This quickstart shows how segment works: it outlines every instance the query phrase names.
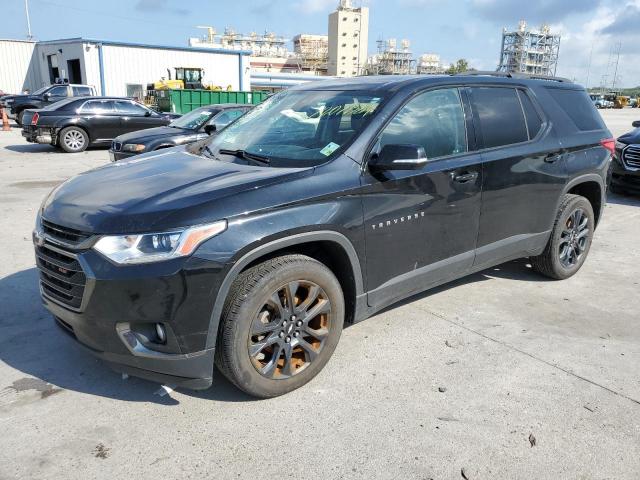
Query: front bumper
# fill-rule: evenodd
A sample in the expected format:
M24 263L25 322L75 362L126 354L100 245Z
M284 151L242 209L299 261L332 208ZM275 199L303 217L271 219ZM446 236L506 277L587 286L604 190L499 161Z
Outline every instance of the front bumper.
M119 151L115 151L112 149L109 150L110 161L114 162L117 161L129 158L140 154L140 153L127 152Z
M624 190L635 193L640 193L640 170L631 170L622 165L617 159L614 159L612 163L610 184L615 187Z
M193 257L143 265L116 266L91 249L75 250L52 243L47 239L42 246L36 246L36 259L40 277L40 288L43 304L55 318L58 324L90 352L108 363L114 370L161 383L193 389L205 389L211 385L214 365L214 346L208 337L211 315L225 265ZM73 303L56 294L55 288L65 283L54 281L74 266L63 265L59 273L48 269L57 258L49 249L71 256L81 268L86 280L82 291L71 291L81 296L81 302ZM150 333L158 322L166 328L167 339L164 344L156 343ZM74 276L70 278L77 284L83 283Z

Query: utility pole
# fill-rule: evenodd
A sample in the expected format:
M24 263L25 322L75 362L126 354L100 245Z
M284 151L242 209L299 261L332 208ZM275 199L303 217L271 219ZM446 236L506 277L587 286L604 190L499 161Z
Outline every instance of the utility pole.
M25 8L27 24L28 33L27 34L27 39L32 41L33 37L31 29L30 16L29 11L28 0L24 0L25 6Z
M594 47L594 43L592 43L589 60L588 66L586 79L586 83L585 85L588 90L589 87L590 73L592 62L593 51Z
M614 75L612 85L612 90L615 91L615 87L616 85L619 62L621 50L621 43L620 41L617 45L617 54L615 66Z

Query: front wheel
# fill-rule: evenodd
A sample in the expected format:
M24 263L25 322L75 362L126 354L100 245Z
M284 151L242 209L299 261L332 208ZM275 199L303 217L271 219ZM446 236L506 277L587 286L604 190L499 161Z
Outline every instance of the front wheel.
M559 208L552 233L544 252L539 256L530 258L533 268L544 275L554 279L566 279L577 273L585 261L590 249L595 228L595 218L591 204L586 198L577 195L567 194L563 199Z
M237 387L250 395L262 398L269 398L285 394L307 383L325 366L335 349L341 335L345 312L343 293L340 284L332 272L323 264L311 258L301 255L288 255L268 260L241 273L232 286L223 312L216 350L216 364L221 372Z
M62 149L69 153L77 153L86 150L89 144L89 139L87 133L82 128L74 127L65 127L60 133L58 143Z

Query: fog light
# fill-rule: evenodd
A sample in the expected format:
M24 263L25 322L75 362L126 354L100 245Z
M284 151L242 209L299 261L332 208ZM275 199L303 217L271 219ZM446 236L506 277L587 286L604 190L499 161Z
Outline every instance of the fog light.
M163 325L159 323L155 323L156 334L159 342L157 343L165 343L166 341L166 333L165 329Z

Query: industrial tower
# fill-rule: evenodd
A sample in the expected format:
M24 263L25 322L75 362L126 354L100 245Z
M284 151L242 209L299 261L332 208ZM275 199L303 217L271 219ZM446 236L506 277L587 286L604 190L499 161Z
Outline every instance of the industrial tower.
M561 36L552 34L548 25L544 25L538 30L529 30L524 20L519 22L519 30L513 31L503 30L501 51L498 71L507 72L515 72L549 76L554 76L556 73Z

